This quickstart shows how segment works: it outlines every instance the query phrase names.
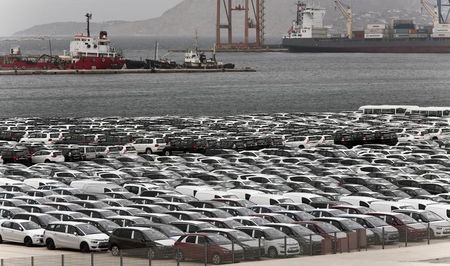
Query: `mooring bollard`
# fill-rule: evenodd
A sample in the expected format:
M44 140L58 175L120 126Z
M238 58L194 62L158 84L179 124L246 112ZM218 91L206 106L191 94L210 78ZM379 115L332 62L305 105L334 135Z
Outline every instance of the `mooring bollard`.
M427 224L427 244L430 245L431 234L430 223L429 221Z
M309 235L310 249L310 256L311 256L315 255L313 253L313 248L312 235Z
M386 228L382 227L382 234L381 239L382 249L385 249L385 229Z

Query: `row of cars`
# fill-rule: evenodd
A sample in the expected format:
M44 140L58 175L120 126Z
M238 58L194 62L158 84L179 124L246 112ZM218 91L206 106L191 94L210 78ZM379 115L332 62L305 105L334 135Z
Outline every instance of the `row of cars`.
M83 251L110 250L113 255L143 251L153 258L203 259L206 251L209 262L218 263L268 257L324 254L404 241L421 241L430 237L449 237L450 229L448 148L445 138L381 143L356 143L350 147L333 144L330 140L340 132L365 132L354 136L368 136L370 132L386 141L399 126L406 132L425 128L444 127L447 120L441 119L364 115L357 113L318 113L314 114L264 114L229 117L96 118L67 120L15 119L1 121L7 131L19 127L66 132L74 135L90 133L100 138L104 135L124 142L119 152L111 152L82 161L42 161L30 166L16 163L8 163L0 166L0 224L0 240L23 243L27 245L44 245L48 248L73 248ZM158 155L144 147L149 144L166 148L178 141L190 149ZM38 151L54 151L49 143L24 142L19 144L5 138L3 146L44 147ZM103 145L87 145L75 137L65 139L67 147L83 147L95 149ZM306 141L305 145L283 145L283 140ZM294 136L322 136L302 139ZM124 152L124 147L134 147Z

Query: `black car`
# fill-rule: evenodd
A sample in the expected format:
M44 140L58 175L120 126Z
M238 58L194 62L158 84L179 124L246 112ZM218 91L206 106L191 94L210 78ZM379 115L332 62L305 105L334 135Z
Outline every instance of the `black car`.
M156 230L151 228L135 227L129 227L125 228L119 228L114 230L111 235L109 241L109 249L114 257L123 254L142 256L152 259L174 258L175 252L173 246L175 241L167 237L167 236Z

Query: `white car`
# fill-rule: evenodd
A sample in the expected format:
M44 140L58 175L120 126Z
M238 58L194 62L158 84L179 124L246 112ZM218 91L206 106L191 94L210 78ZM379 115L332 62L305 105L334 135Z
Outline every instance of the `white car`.
M25 220L7 220L1 222L0 227L0 243L5 242L9 242L22 243L27 246L40 245L44 245L43 238L44 230L37 224L31 221Z
M59 132L46 132L42 133L36 132L37 133L32 133L30 134L26 137L21 138L19 142L22 143L26 142L35 143L53 144L57 141L62 140L63 136L63 133Z
M132 145L124 145L121 151L120 150L120 154L125 155L137 155L138 153L134 146Z
M130 145L133 145L139 154L140 153L145 153L149 154L162 153L167 145L165 140L162 138L138 138Z
M32 155L32 163L36 164L37 163L42 163L59 162L63 162L65 161L65 157L63 155L61 151L55 150L42 150L38 151Z
M104 251L108 250L108 246L109 236L103 233L98 229L96 227L86 223L78 222L55 222L48 225L44 233L44 242L48 249L51 250L58 248L76 249L83 252L98 251Z

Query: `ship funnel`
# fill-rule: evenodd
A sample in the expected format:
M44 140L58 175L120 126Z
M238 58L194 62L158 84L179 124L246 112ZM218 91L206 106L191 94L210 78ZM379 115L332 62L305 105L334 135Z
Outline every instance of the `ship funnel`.
M106 31L101 31L99 37L104 40L108 38L108 35Z

